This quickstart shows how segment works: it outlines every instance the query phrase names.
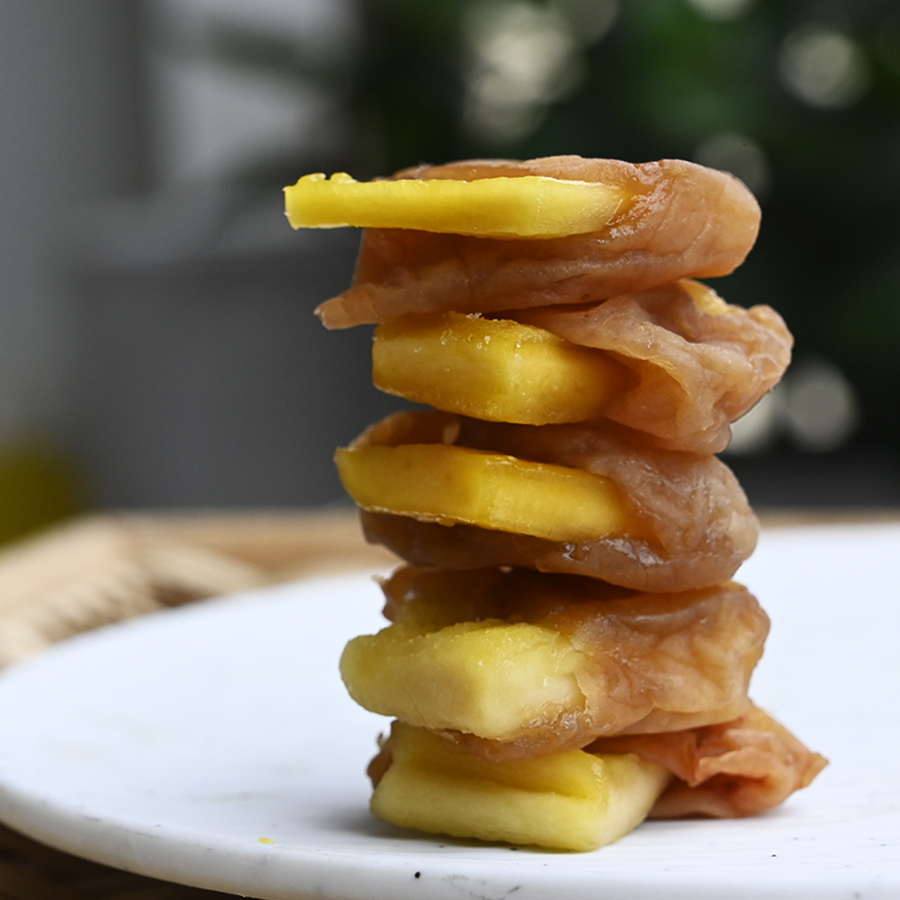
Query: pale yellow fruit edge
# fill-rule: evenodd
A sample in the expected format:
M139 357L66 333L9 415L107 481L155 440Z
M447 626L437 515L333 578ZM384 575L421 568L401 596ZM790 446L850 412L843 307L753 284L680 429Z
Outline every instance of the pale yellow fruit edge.
M623 380L622 367L601 351L576 345L543 329L504 319L490 319L453 312L437 316L404 318L375 328L373 347L373 382L380 390L440 409L485 420L538 425L581 421L600 415Z
M378 817L393 824L431 833L565 851L585 852L601 848L625 836L644 820L671 778L670 772L633 754L595 755L579 750L529 759L497 761L483 759L447 740L396 722L390 739L394 760L372 794L371 811Z
M487 237L551 238L603 230L630 198L628 192L616 186L597 182L572 181L542 176L499 177L468 181L452 179L407 179L358 182L345 173L335 173L330 179L320 172L301 177L296 184L285 188L285 210L292 228L333 228L340 227L399 228Z
M447 525L464 524L555 540L582 541L625 533L633 525L617 488L609 479L578 469L523 460L507 455L442 444L402 444L394 447L382 446L339 448L334 458L344 489L361 508L375 512L406 516Z
M474 622L461 622L426 634L394 624L373 635L357 636L347 644L340 662L340 674L353 700L367 710L418 726L466 732L491 740L515 740L531 722L556 720L561 715L584 710L586 700L578 684L578 675L585 667L584 657L563 635L537 625L490 619Z

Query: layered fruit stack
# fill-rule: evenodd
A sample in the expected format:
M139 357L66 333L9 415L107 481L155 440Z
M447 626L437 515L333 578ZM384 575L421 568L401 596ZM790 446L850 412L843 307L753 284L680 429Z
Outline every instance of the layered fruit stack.
M305 177L287 191L288 216L295 227L365 226L354 284L317 310L328 328L376 323L372 366L377 387L428 407L393 415L373 426L335 457L343 483L360 508L366 536L394 550L407 563L383 583L389 627L350 642L340 663L344 682L357 703L396 720L371 766L374 813L391 822L432 832L574 850L593 849L618 838L648 816L744 816L772 806L812 780L825 763L747 699L750 676L763 651L769 621L752 594L730 579L755 547L758 524L733 474L715 455L727 446L731 424L777 382L789 362L791 338L779 316L767 306L739 309L693 278L725 275L741 263L756 238L760 211L750 192L729 175L677 160L646 164L561 157L523 162L479 161L403 171L392 179L358 184L347 175Z

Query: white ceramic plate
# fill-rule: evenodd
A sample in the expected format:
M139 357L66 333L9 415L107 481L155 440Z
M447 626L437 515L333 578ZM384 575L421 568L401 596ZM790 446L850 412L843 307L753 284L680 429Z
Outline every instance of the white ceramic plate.
M832 762L815 784L772 813L751 820L650 822L620 842L593 854L566 855L437 839L390 827L369 818L364 770L384 721L357 709L344 693L335 665L347 638L380 627L380 594L370 578L356 575L301 583L146 617L76 638L0 675L0 819L39 840L107 864L169 880L263 898L321 897L348 900L459 900L465 898L652 900L781 898L900 898L900 713L897 647L900 617L896 560L900 557L900 526L771 530L740 576L758 595L775 623L752 695Z

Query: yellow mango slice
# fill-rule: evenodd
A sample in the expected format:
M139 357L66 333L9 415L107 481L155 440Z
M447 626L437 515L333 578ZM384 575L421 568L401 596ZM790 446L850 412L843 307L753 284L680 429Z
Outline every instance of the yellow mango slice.
M595 755L579 750L528 759L488 761L445 739L403 723L394 723L388 745L382 752L387 767L376 784L370 806L375 815L394 824L433 833L569 851L590 851L618 840L642 822L672 777L666 769L632 754Z
M579 346L538 327L509 320L496 320L450 312L439 315L405 318L381 325L375 330L373 349L373 383L383 391L443 410L486 420L535 425L576 422L598 416L623 382L624 368L601 351Z
M466 181L451 179L407 179L358 182L346 173L336 173L329 179L322 172L301 177L295 185L285 188L286 214L292 227L332 228L336 227L395 228L488 237L548 238L599 231L605 228L629 199L629 193L622 188L599 182L570 181L545 176L499 177Z
M524 722L553 721L562 714L583 708L585 701L575 675L586 666L582 654L573 648L569 640L555 631L532 624L487 620L478 622L461 622L427 634L394 624L375 635L357 636L347 645L341 659L341 675L353 700L368 710L428 728L458 730L497 740L508 740L520 736Z
M731 312L743 312L739 308L727 303L713 290L703 283L690 279L683 279L679 284L690 296L699 312L708 315L721 315Z
M589 541L625 531L629 519L617 488L610 480L579 469L527 461L510 456L446 444L402 444L398 446L374 446L339 448L334 459L344 488L359 506L370 511L395 514L447 525L462 523L560 541Z

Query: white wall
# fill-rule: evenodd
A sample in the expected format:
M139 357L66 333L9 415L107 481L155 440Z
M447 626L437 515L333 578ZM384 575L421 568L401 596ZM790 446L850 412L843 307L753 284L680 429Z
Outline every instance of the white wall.
M145 143L142 130L138 6L136 0L5 0L0 5L0 287L0 434L17 426L53 428L64 411L68 356L66 316L68 309L63 280L59 276L57 247L66 240L67 215L85 199L141 188L146 170Z

